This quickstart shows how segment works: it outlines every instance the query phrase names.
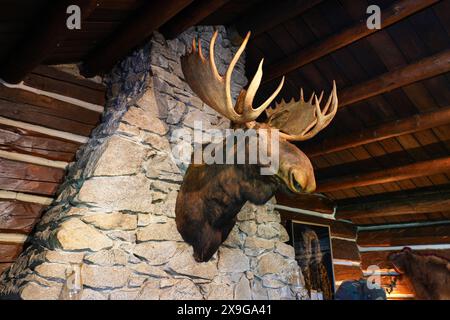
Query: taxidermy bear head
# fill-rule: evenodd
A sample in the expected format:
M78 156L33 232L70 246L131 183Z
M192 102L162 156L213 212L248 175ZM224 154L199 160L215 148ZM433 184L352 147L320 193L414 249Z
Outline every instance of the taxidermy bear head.
M313 168L307 156L294 145L291 141L303 141L313 137L330 123L337 111L338 102L335 84L325 106L321 107L323 95L317 96L313 93L308 101L304 101L302 89L300 100L287 102L283 100L273 108L267 109L283 86L284 77L275 92L260 106L253 109L252 102L262 78L262 61L247 89L242 89L234 105L231 95L231 78L232 72L249 39L250 33L246 37L230 64L224 77L219 74L214 59L214 46L217 36L215 31L210 43L209 60L203 56L200 41L197 47L193 39L192 51L181 58L182 69L186 80L193 91L208 105L232 122L232 127L247 132L252 130L257 138L261 138L268 155L272 159L276 158L278 165L273 174L261 174L261 169L268 164L258 157L253 163L247 162L239 164L197 163L193 163L188 168L178 195L176 205L176 221L178 230L185 241L193 246L195 260L201 262L208 261L226 239L236 222L236 215L247 201L259 205L266 203L282 185L294 193L313 192L316 187ZM224 142L221 148L214 153L228 152L227 158L237 159L243 151L250 157L254 153L248 141L241 150L234 144L230 146ZM268 120L263 123L255 121L265 110ZM269 142L275 138L277 143L277 148L272 148Z

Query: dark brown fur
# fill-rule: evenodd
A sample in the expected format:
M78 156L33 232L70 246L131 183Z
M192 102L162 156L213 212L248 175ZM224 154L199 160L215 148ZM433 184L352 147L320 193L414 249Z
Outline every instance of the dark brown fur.
M194 249L194 258L198 261L208 261L218 249L221 243L225 241L236 222L236 216L247 201L260 205L266 203L274 194L280 183L274 176L260 176L259 167L255 165L191 165L187 171L177 199L176 214L176 221L178 230L186 242L192 245Z
M393 264L395 269L410 282L411 286L415 292L416 299L431 300L450 300L450 263L447 259L432 255L422 255L414 252L409 248L404 248L401 252L390 254L389 259Z

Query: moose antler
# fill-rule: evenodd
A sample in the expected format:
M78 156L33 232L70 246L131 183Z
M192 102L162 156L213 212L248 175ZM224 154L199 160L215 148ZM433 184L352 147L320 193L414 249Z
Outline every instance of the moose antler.
M302 141L307 140L313 137L328 125L334 117L337 111L338 105L337 91L335 82L333 80L333 89L323 110L320 105L323 97L323 91L318 98L314 92L306 103L304 99L303 94L303 89L301 89L299 102L293 99L289 102L281 101L281 103L275 105L275 109L267 109L266 112L268 119L266 123L271 127L276 128L280 130L280 137L290 141Z
M262 78L262 68L263 60L261 60L258 69L247 90L242 89L236 101L235 107L233 106L231 94L231 78L233 70L241 55L245 48L250 36L249 31L243 42L233 58L228 68L224 77L218 73L214 58L214 46L218 34L216 30L210 42L209 61L203 56L200 39L198 42L198 52L196 46L195 40L193 38L192 51L181 58L181 65L185 79L191 88L205 103L224 116L233 122L241 124L253 121L268 107L282 88L284 81L284 76L275 92L262 104L256 108L252 107L253 100Z

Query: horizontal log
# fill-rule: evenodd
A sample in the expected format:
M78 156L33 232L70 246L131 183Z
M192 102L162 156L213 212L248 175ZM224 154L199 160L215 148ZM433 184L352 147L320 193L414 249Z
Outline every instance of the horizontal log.
M332 245L333 259L336 259L345 260L358 262L362 260L361 259L356 241L347 241L349 240L335 239L333 237L331 241Z
M38 195L52 196L56 193L59 183L49 182L44 182L34 181L19 179L0 177L0 189L5 190L21 192L30 193Z
M30 73L26 75L23 81L25 85L41 90L55 93L84 101L102 106L105 104L105 98L106 88L105 86L83 78L75 76L52 67L41 65L36 68Z
M0 199L0 232L10 231L24 233L29 233L32 229L40 217L42 213L47 207L47 206L39 204L25 202L14 200L4 200Z
M429 213L445 211L450 207L450 186L441 186L438 188L417 189L411 192L389 193L383 194L376 197L367 197L363 199L353 198L353 204L351 200L346 200L346 204L337 206L336 217L343 219L350 219L384 217L409 214L410 215L425 213Z
M56 80L79 87L83 87L97 92L96 94L92 94L99 100L103 95L103 99L106 91L106 87L101 83L96 82L85 78L81 76L76 76L59 68L54 67L41 64L34 69L30 74L34 74L42 76ZM104 104L99 101L100 102L95 102L101 105Z
M359 246L366 247L377 247L402 246L436 244L450 244L450 224L441 224L443 225L438 225L418 227L399 228L371 231L359 231L357 242Z
M446 50L434 55L389 72L362 83L340 91L339 96L339 109L372 97L407 85L416 82L430 78L450 71L450 50Z
M276 26L295 17L300 15L323 1L324 0L293 0L275 1L266 1L263 3L257 3L255 7L251 7L250 11L244 20L241 16L234 24L236 29L241 36L245 36L248 31L252 31L252 36L255 37Z
M217 0L213 1L207 0L200 0L194 2L179 13L161 28L160 27L160 32L166 36L166 38L173 39L181 33L190 27L196 25L211 14L218 10L228 2L231 0Z
M0 158L0 177L4 177L18 179L37 181L61 183L65 174L65 170L38 165L17 161Z
M279 212L282 220L292 220L303 221L301 222L330 226L330 233L332 237L335 237L349 239L356 239L357 235L357 230L356 226L350 223L344 222L307 215L285 210L276 210Z
M12 264L13 263L0 263L0 275L8 269Z
M79 143L65 140L46 135L28 130L0 124L0 149L6 151L36 156L52 160L71 162L74 158L77 151L81 144Z
M323 195L317 194L298 194L279 192L276 195L277 204L294 208L307 210L322 213L329 214L333 214L335 205L333 201L327 197Z
M157 0L148 2L141 8L125 23L119 27L104 44L96 47L88 56L84 61L82 68L82 75L89 77L106 72L116 63L130 52L134 48L140 44L156 30L190 4L193 0L165 1L167 0Z
M366 21L364 18L362 21L324 40L314 44L293 54L282 60L267 67L266 75L264 82L268 82L297 69L305 65L331 53L352 43L378 31L380 29L371 29L367 27ZM385 28L425 8L438 2L438 0L404 0L394 2L390 7L384 10L381 14L381 28Z
M335 280L336 281L345 281L358 280L362 278L363 276L362 272L360 267L354 266L334 265L333 265Z
M392 182L419 177L432 175L450 171L450 156L436 159L418 162L410 164L367 173L350 175L326 180L318 181L318 185L317 192L328 192L372 185Z
M371 265L375 265L382 269L393 269L393 265L389 262L388 257L391 253L398 252L399 251L372 251L370 252L361 252L361 266L364 271ZM440 250L413 250L419 254L430 255L435 255L450 260L450 249L444 249Z
M43 114L55 116L63 119L72 120L84 124L94 126L99 123L101 115L95 111L87 109L77 105L47 96L16 88L10 88L0 84L0 99L3 101L8 101L23 106L32 106Z
M58 116L46 114L42 108L22 103L18 103L10 101L4 100L0 96L0 116L10 119L37 125L71 133L83 136L89 136L95 126L91 124L86 124L70 119L65 119Z
M44 205L49 205L52 203L53 199L49 197L38 196L24 193L10 191L2 190L0 188L0 199L7 200L16 200L24 202L33 203Z
M19 256L23 249L23 244L0 243L0 262L3 263L14 262L17 257Z
M386 123L370 128L344 135L326 139L320 143L312 145L302 149L309 157L314 157L339 151L379 141L428 129L441 126L450 123L450 107L446 107L438 110L426 113L414 115L414 116Z
M55 138L61 139L61 140L75 143L80 144L86 143L88 141L88 137L75 134L64 131L58 130L53 129L42 126L20 121L10 119L0 116L0 124L6 126L13 127L19 129L41 134Z

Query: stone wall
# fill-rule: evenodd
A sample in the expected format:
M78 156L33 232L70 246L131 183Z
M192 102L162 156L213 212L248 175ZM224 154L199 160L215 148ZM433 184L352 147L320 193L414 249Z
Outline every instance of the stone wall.
M229 126L229 122L203 103L192 92L184 81L178 58L185 52L194 36L201 36L206 50L213 31L209 26L189 29L176 40L167 41L157 33L149 43L116 66L105 80L108 86L108 101L102 124L95 131L89 142L78 153L77 162L73 164L54 204L45 214L36 229L29 245L13 266L0 277L0 294L16 294L25 299L61 299L67 276L75 265L81 265L81 276L84 287L81 299L293 299L294 295L292 281L299 274L292 247L284 243L289 239L271 202L264 206L246 205L238 216L238 223L213 259L206 263L196 263L192 256L192 248L183 241L176 229L174 217L175 201L185 167L175 165L171 152L171 133L178 128L191 129L195 120L203 120L203 127L224 128ZM216 47L218 68L222 73L236 50L227 39L225 28L219 28L220 34ZM234 95L246 83L243 58L237 65L233 80Z

